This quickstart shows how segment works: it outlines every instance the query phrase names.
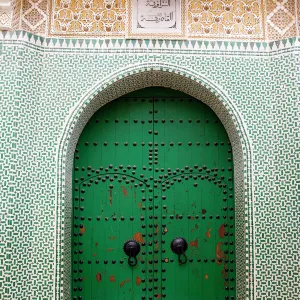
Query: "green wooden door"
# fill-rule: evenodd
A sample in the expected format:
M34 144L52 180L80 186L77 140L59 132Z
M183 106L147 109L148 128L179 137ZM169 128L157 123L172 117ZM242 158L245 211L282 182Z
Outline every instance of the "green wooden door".
M233 169L231 147L225 129L212 110L201 102L184 94L163 88L148 88L128 95L105 105L90 120L81 135L75 152L73 190L74 207L72 260L73 264L72 277L72 291L74 299L213 299L235 299L235 251ZM141 248L137 258L137 266L128 265L128 257L123 250L124 243L129 240L136 240ZM176 238L183 238L187 244L187 251L179 256L171 250L171 243Z

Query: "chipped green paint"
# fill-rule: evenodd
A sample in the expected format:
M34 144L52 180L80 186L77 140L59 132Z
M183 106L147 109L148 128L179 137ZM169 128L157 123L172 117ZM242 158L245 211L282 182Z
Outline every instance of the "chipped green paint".
M160 88L149 88L125 96L105 105L91 118L81 135L76 149L74 163L74 172L73 269L73 297L85 299L175 299L231 299L235 296L235 249L233 171L231 147L225 129L213 111L201 102L182 93ZM123 244L130 239L134 239L140 243L141 251L138 256L138 264L132 268L127 262L128 258L123 251ZM183 237L188 243L186 264L180 265L176 254L171 251L170 244L175 237Z

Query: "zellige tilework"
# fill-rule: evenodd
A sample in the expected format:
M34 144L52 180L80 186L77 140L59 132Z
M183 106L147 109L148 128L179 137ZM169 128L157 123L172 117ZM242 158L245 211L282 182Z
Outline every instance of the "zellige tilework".
M297 131L297 101L299 93L297 66L299 66L299 40L295 38L276 43L208 42L186 42L156 41L129 42L125 40L108 40L46 39L23 32L1 32L1 56L0 89L2 104L0 109L1 123L1 133L0 170L2 182L0 209L3 216L1 220L0 271L0 283L3 299L69 299L70 291L71 207L72 159L77 140L84 126L93 113L106 103L134 90L148 86L165 86L185 92L209 105L216 113L224 125L232 143L235 169L236 215L237 294L239 299L271 299L275 296L284 299L297 299L299 295L297 272L298 249L297 232L297 201L298 157L299 139Z

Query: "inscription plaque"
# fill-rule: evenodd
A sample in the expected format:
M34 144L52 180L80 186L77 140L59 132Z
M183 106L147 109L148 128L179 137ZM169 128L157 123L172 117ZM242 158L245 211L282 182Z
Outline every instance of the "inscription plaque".
M185 0L129 0L127 8L127 27L126 38L171 38L182 39L186 37L186 17Z

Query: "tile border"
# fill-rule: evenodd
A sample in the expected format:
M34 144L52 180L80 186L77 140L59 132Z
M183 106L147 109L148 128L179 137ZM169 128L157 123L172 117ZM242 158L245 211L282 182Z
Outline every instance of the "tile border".
M165 40L151 39L147 40L123 39L110 39L112 38L96 39L66 38L47 38L24 31L0 31L0 40L4 43L22 43L42 51L55 51L57 50L66 52L79 50L82 52L102 51L100 52L111 51L116 51L120 52L131 51L131 52L138 51L178 51L191 53L194 52L198 53L221 54L237 54L241 55L244 53L247 55L257 54L259 55L268 54L293 48L300 48L300 37L289 38L277 41L267 42L230 41L225 41L219 40L214 41L202 40Z

